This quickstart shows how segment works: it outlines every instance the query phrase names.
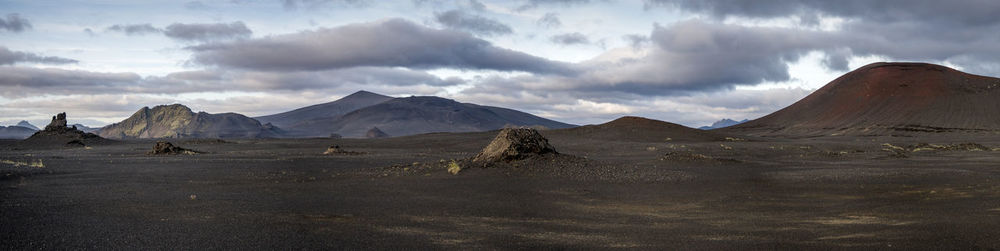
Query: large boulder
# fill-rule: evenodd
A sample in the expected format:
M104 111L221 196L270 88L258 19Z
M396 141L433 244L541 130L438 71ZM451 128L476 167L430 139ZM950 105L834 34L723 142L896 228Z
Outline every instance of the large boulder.
M175 146L171 143L166 141L158 141L153 148L148 154L153 155L165 155L188 154L196 154L200 152Z
M488 145L477 155L473 159L474 162L508 162L546 154L559 154L537 130L528 128L506 128L501 130L492 142Z

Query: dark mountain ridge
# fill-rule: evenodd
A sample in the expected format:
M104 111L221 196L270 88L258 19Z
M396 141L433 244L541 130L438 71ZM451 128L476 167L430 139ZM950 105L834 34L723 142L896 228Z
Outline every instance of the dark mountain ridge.
M314 136L325 136L334 133L353 138L364 137L369 129L376 127L387 134L394 136L401 136L437 132L465 132L484 131L500 129L506 126L532 126L556 129L572 127L574 125L554 121L511 109L462 103L449 99L430 96L414 96L403 98L395 98L381 103L356 110L335 118L323 118L304 121L293 125L288 129L303 132L309 132Z
M254 118L263 123L271 123L279 127L288 127L303 121L321 118L329 118L338 117L358 109L384 102L392 99L392 97L387 96L366 91L359 91L352 94L331 102L304 107L281 113L271 115L256 117Z

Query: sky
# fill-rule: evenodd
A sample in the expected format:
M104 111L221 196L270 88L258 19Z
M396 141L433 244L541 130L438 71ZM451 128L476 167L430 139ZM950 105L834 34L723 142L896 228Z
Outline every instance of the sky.
M985 0L951 1L923 0L758 0L527 0L514 1L448 0L222 0L216 1L134 0L0 0L0 126L26 120L43 127L56 112L67 112L70 122L98 127L123 120L142 107L179 103L209 113L237 112L248 116L261 116L332 101L362 89L395 97L433 95L470 103L516 109L558 121L582 125L602 123L628 114L699 127L724 118L752 120L788 106L846 72L870 63L886 61L918 61L944 65L975 74L1000 77L1000 1Z

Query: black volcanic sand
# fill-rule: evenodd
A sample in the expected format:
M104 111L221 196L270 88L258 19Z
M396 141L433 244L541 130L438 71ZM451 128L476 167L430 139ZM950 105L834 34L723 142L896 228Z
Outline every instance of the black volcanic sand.
M44 168L0 164L0 245L4 249L418 249L596 249L619 248L660 249L1000 249L1000 151L916 151L895 158L882 143L905 146L923 142L935 144L971 142L1000 148L1000 137L944 137L935 138L847 137L790 140L757 138L748 141L666 142L617 142L581 139L577 136L546 135L561 156L544 156L494 169L468 168L452 176L443 163L472 157L494 137L495 133L433 134L389 139L227 140L174 140L173 144L206 152L198 155L155 156L145 155L155 141L129 141L125 144L54 150L17 150L13 141L0 141L0 160L31 162L42 159ZM365 155L322 155L330 144Z

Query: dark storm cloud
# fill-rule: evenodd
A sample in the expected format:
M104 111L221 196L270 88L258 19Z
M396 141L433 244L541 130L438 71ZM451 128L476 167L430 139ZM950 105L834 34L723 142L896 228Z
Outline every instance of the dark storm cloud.
M495 20L467 13L461 10L451 10L441 13L435 13L435 20L446 27L453 29L465 31L480 35L488 36L505 35L513 33L513 30L507 25Z
M208 41L218 39L245 38L252 35L252 31L242 22L235 22L231 23L187 24L175 23L168 26L163 31L165 36L173 39L191 41Z
M22 32L32 28L30 21L26 19L21 17L18 13L11 13L6 15L6 18L0 17L0 30L4 30L17 33L18 32Z
M277 71L292 70L306 70L313 71L364 66L426 68L489 69L503 71L521 71L537 73L573 74L572 66L566 63L552 61L524 53L497 47L486 41L458 31L433 29L401 19L391 19L377 22L363 23L249 40L211 43L187 48L194 52L191 62L207 65L248 69Z
M31 63L54 64L71 64L79 62L76 60L66 58L50 56L41 56L37 54L28 52L13 51L0 45L0 65L9 65L22 62Z
M585 44L589 44L590 42L587 36L582 34L578 32L574 32L572 33L568 33L556 35L550 37L550 41L562 45L570 45Z
M134 35L143 35L162 32L162 30L153 26L148 23L144 24L119 24L107 27L106 30L110 31L121 32L131 36Z
M543 27L550 28L557 28L561 26L562 24L560 19L559 18L557 13L551 12L547 12L549 13L545 13L542 17L537 20L537 24Z

